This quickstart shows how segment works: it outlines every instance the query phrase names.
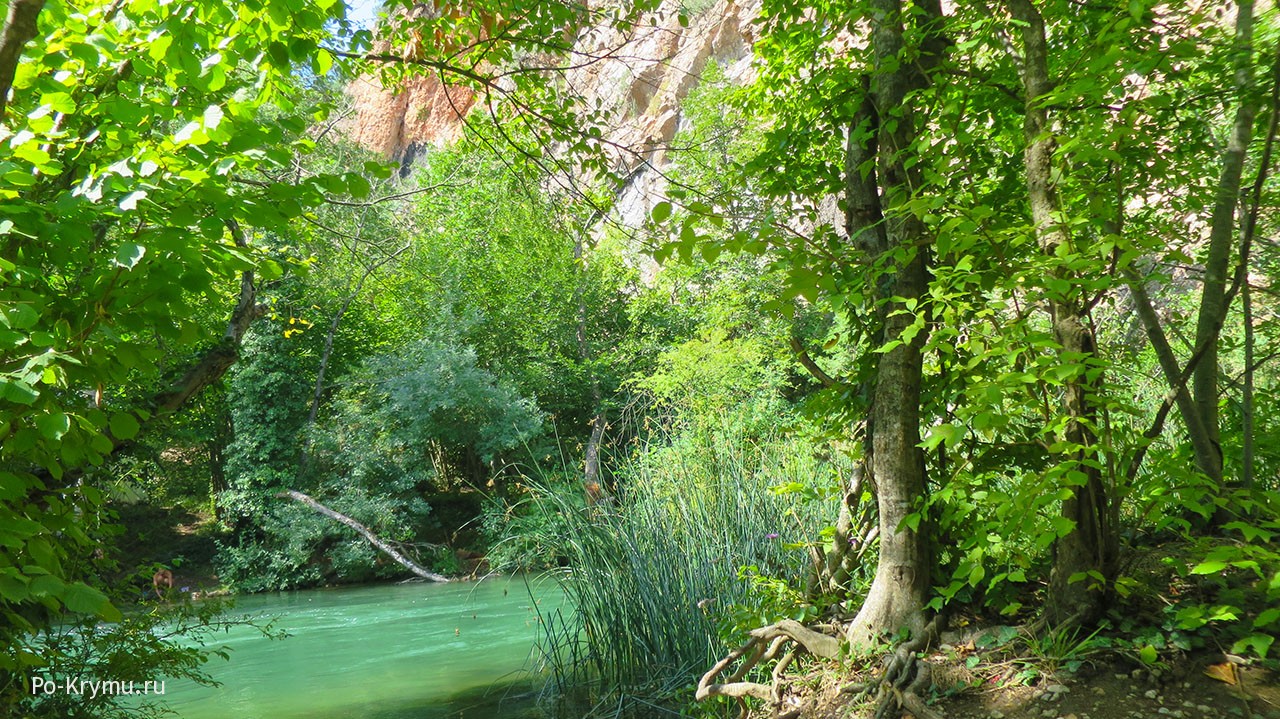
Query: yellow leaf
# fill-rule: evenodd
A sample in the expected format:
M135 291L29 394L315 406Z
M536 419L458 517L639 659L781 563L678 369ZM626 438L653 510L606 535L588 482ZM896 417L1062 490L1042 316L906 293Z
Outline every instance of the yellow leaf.
M1209 665L1205 670L1205 674L1210 677L1233 686L1238 685L1238 676L1236 666L1230 662L1226 662L1219 664Z

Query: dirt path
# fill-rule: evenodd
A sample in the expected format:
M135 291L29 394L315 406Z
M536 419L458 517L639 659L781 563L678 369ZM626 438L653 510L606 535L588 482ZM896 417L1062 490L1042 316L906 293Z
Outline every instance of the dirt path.
M1211 660L1188 660L1186 665L1178 668L1169 676L1154 681L1145 670L1122 671L1123 667L1111 667L1094 672L1092 676L1064 676L1061 681L1049 681L1036 686L994 687L973 691L944 700L938 705L949 719L1175 719L1280 719L1280 688L1275 674L1262 669L1242 667L1223 669L1225 663L1211 669ZM1206 674L1206 669L1222 678L1237 681L1235 686Z

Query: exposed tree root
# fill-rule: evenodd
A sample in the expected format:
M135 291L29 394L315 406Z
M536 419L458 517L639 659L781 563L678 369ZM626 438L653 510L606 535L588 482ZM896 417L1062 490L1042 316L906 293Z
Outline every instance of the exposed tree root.
M874 714L875 719L897 719L905 709L918 719L943 719L943 715L926 704L920 694L931 686L931 674L929 665L918 658L917 654L927 648L937 636L941 627L941 617L935 617L921 633L897 646L887 658L884 671L877 677L869 681L847 685L841 688L841 693L857 696L874 692L877 708Z
M714 665L699 681L695 698L700 701L715 696L731 697L737 701L743 719L749 714L745 698L752 697L778 707L782 706L785 671L794 660L799 649L824 658L834 658L839 653L839 643L836 638L809 629L794 620L784 620L777 623L753 630L747 642ZM760 662L773 660L788 644L792 645L781 657L772 672L770 684L742 680ZM741 663L723 682L715 683L718 677L740 659ZM780 713L780 717L799 717L800 708Z
M741 719L749 714L745 698L756 698L772 706L780 719L793 719L801 715L802 708L789 707L783 710L784 674L801 650L822 658L837 658L841 646L837 638L812 630L790 619L751 631L748 641L715 664L699 681L695 698L700 701L715 696L731 697L738 703ZM941 624L941 618L936 618L915 637L898 645L886 659L885 669L874 680L842 687L840 693L858 695L874 693L877 704L875 719L894 719L907 710L917 719L943 719L943 715L926 705L922 695L932 683L929 665L916 657L937 637ZM769 661L782 654L772 671L770 683L743 681L744 677L760 663ZM740 661L732 673L718 681L723 673Z

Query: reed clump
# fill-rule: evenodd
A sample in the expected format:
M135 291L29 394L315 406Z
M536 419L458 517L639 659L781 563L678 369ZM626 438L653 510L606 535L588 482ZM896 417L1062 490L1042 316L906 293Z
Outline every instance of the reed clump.
M837 468L816 456L812 443L779 434L753 438L731 428L712 432L693 432L650 440L628 457L614 458L615 494L605 502L586 507L563 492L540 487L538 501L550 503L563 518L562 552L567 566L558 574L570 599L564 612L547 618L541 649L551 671L557 696L586 703L605 714L624 714L627 708L656 706L691 692L698 676L734 641L740 640L741 625L770 620L769 594L750 590L762 578L802 588L811 562L803 544L814 539L834 515L834 497L778 491L779 486L813 485L835 475Z

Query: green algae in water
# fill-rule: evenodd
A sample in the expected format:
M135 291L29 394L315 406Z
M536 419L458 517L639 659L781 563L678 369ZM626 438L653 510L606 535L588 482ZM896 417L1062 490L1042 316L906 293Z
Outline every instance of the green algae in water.
M283 641L269 641L252 628L240 627L217 639L231 650L231 662L213 660L205 667L222 686L210 689L187 682L168 681L162 702L184 719L334 719L352 717L379 719L531 719L539 716L529 674L540 617L560 607L564 595L554 581L503 578L476 583L382 585L249 596L239 600L235 612L279 616L277 627L292 635Z

